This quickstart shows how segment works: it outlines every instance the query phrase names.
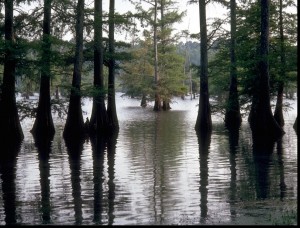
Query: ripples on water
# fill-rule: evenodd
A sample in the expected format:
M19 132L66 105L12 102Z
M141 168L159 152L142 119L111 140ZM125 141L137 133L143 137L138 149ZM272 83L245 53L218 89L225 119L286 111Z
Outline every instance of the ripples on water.
M22 122L25 138L15 160L10 163L1 163L0 196L0 225L11 224L42 224L71 225L76 224L91 225L95 224L130 225L212 224L275 224L289 210L297 211L297 135L292 127L297 114L296 101L292 101L294 109L285 114L285 134L281 142L274 145L273 153L262 156L252 152L251 132L245 119L238 135L233 137L224 129L223 120L213 115L213 133L209 139L199 142L194 130L198 107L198 100L178 99L172 105L172 111L156 113L152 111L152 107L141 109L139 100L117 97L117 108L120 127L120 131L116 139L112 139L108 143L87 141L82 144L75 145L75 151L71 151L65 144L62 135L64 120L56 121L56 133L52 143L47 147L37 147L29 131L32 127L33 119ZM87 112L84 117L88 116L92 104L90 100L86 100L83 110Z

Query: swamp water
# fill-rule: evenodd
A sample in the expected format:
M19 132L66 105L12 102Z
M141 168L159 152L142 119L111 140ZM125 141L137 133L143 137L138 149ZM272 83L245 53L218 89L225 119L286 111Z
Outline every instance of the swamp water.
M139 100L122 97L117 93L116 102L120 128L119 134L104 145L99 142L97 146L89 140L82 144L75 142L71 148L66 146L62 136L64 120L55 119L56 133L50 146L42 148L35 144L33 137L29 132L34 120L26 119L21 123L25 137L14 160L8 163L1 163L0 176L0 225L10 224L33 225L45 224L60 225L174 225L256 225L297 224L297 194L298 190L297 161L297 135L292 126L297 115L297 101L289 100L293 108L285 114L285 134L280 142L275 143L272 153L266 154L256 153L252 147L251 131L245 117L238 135L230 135L224 127L222 118L212 115L213 131L211 137L205 140L198 139L194 129L198 108L198 99L190 100L188 96L185 100L177 99L171 104L172 110L167 112L153 112L150 106L144 109L139 106ZM90 116L92 100L84 100L84 119Z

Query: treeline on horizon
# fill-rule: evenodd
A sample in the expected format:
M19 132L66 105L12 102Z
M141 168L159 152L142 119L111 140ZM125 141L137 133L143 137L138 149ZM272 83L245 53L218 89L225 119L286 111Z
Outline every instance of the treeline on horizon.
M297 7L295 1L285 0L271 1L267 0L257 1L188 1L199 8L200 25L198 34L192 34L188 31L176 31L176 25L187 15L176 7L176 2L172 0L129 0L136 7L135 12L128 12L122 15L115 12L115 0L109 0L109 12L102 11L102 1L66 0L22 1L6 0L0 4L0 141L21 142L24 137L20 122L25 117L35 118L31 132L35 138L51 138L56 133L52 117L53 112L65 113L67 118L63 134L65 139L75 140L94 135L104 136L119 130L118 115L116 111L115 91L120 90L130 97L137 97L141 99L141 106L146 107L149 102L154 102L154 111L170 110L173 97L191 95L191 99L195 99L195 94L199 94L199 108L195 128L197 134L206 134L212 131L211 113L215 112L224 113L224 125L230 130L239 129L243 115L249 115L248 119L253 135L253 139L260 142L273 141L284 134L284 121L285 97L293 98L296 89L297 75L297 15L288 9ZM206 18L206 4L222 4L228 11L228 18ZM84 123L81 106L81 97L93 97L93 106L89 122ZM39 101L35 106L27 99L16 102L16 92L20 92L26 96L34 92L39 93ZM127 39L123 41L115 41L115 33L126 34ZM276 98L276 105L272 114L270 100ZM210 98L217 101L210 105ZM59 92L68 100L58 96ZM65 39L66 35L73 38L69 40Z

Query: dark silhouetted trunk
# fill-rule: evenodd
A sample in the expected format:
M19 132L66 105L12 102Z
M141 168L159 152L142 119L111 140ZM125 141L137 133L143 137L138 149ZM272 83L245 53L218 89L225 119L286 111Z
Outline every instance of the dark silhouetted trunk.
M253 139L254 144L261 145L266 145L282 136L284 133L283 129L277 123L272 114L270 103L269 84L268 56L269 40L269 0L261 0L261 29L260 52L260 58L258 67L259 67L255 85L255 90L253 95L252 104L249 116L250 127L251 127Z
M208 67L207 44L207 36L206 13L206 5L205 1L199 1L200 28L200 36L201 40L200 47L200 53L201 59L200 68L200 87L199 106L197 119L195 129L198 132L202 131L205 132L212 132L212 125L210 105L209 101L208 80Z
M297 132L297 116L293 125L294 130L295 128L296 134Z
M97 90L97 93L93 100L93 106L91 118L90 123L90 133L97 132L98 133L105 132L107 125L107 115L105 105L104 81L103 70L103 55L102 32L102 0L95 0L94 3L94 85Z
M0 102L0 141L6 142L7 141L15 142L22 141L24 137L20 122L17 108L16 104L15 89L15 76L16 66L15 45L15 41L13 27L13 0L5 0L5 23L4 27L5 37L5 41L6 45L5 50L4 69L3 76L2 92Z
M31 131L34 136L41 137L51 137L55 132L51 111L50 81L51 74L50 71L51 41L50 35L51 31L50 25L51 17L51 4L52 0L44 0L44 10L43 29L42 60L41 73L40 92L36 118L33 127Z
M108 96L107 111L108 125L109 131L115 131L119 129L119 125L118 120L116 109L115 92L115 52L114 35L115 19L114 12L115 4L115 0L110 0L109 9L109 53L110 57L109 58L109 68L108 89Z
M282 10L283 6L282 5L282 0L279 1L280 5L280 12L279 19L280 39L280 63L281 61L280 68L280 79L278 84L277 95L277 100L275 109L274 113L274 117L277 122L281 127L284 126L283 107L283 101L284 85L284 81L286 77L285 71L286 69L285 49L284 42L283 23L283 19Z
M147 103L146 96L144 93L142 96L141 103L141 107L143 107L143 108L147 106Z
M75 59L73 75L72 86L68 111L67 118L63 134L65 138L79 138L84 137L85 131L83 118L81 104L81 97L80 93L81 79L82 68L83 58L83 31L84 9L84 0L78 0L77 8L76 25L76 42Z
M162 108L165 112L166 111L171 109L170 102L167 100L163 100L163 104Z
M154 80L155 92L154 111L160 111L162 108L161 104L161 100L159 92L158 93L159 87L159 82L158 63L158 57L157 38L157 0L155 0L154 5L154 23L153 27L154 33L153 37L154 41L154 56L155 54L154 61Z
M230 77L231 81L230 82L229 95L226 108L225 119L225 126L228 128L239 128L242 121L241 115L240 112L240 107L238 98L237 83L237 79L236 58L235 50L236 48L236 2L235 0L231 0L230 2L230 6L231 28L231 33L230 54L230 62L231 60L230 69Z

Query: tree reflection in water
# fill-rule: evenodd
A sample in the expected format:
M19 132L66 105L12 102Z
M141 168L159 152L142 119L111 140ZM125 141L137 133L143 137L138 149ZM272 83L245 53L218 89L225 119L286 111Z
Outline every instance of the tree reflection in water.
M201 210L200 215L201 217L199 222L204 223L207 217L208 209L207 205L208 199L207 200L208 194L208 187L207 189L208 183L208 159L209 151L211 140L211 133L199 132L197 135L198 139L199 149L200 171L200 184L199 189L201 198L200 199L200 210Z
M46 137L40 138L36 137L34 138L35 142L35 146L36 146L38 151L39 165L40 176L41 194L41 204L42 220L42 224L50 224L51 222L51 215L50 194L50 166L49 161L52 145L52 141L54 137L54 135L51 137Z
M0 171L2 182L3 200L5 216L5 221L6 225L12 225L17 224L16 205L16 186L15 182L16 176L16 159L21 147L21 142L17 143L13 142L14 143L8 142L4 142L1 144L0 161Z
M115 157L117 140L118 136L118 132L111 132L107 138L107 147L108 177L108 225L113 225L115 216L114 213L115 189L115 185L114 181L115 177Z
M255 183L256 195L257 199L265 199L269 197L270 187L269 171L272 152L273 153L275 142L271 144L264 145L253 143L253 159L254 165Z
M106 141L104 137L100 136L92 137L90 138L93 154L93 172L94 194L94 218L93 220L95 224L102 224L102 220L103 202L103 197L104 169L104 159L105 145Z
M83 149L83 147L84 139L76 139L69 141L70 140L65 140L66 145L69 158L70 169L71 173L71 179L72 193L74 205L75 217L75 225L81 225L83 220L82 213L82 208L81 187L81 180L80 176L81 168L81 156Z
M230 190L229 194L230 210L230 214L232 221L236 216L236 210L234 205L237 198L237 167L236 160L237 156L239 140L239 129L234 128L228 130L229 148L229 153L230 173Z

